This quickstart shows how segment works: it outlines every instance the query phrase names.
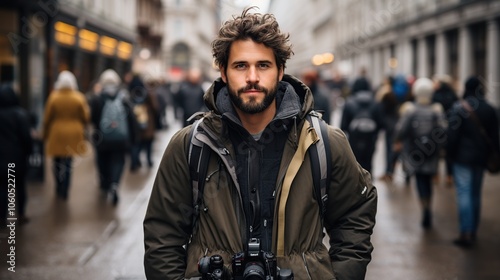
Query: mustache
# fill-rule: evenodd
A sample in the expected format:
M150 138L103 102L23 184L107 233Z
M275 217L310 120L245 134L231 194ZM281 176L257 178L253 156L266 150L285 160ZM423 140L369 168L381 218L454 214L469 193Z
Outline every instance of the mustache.
M249 84L243 88L240 88L238 91L238 93L241 93L250 90L257 90L262 91L266 93L267 93L267 90L263 87L262 87L255 83L251 83L253 84Z

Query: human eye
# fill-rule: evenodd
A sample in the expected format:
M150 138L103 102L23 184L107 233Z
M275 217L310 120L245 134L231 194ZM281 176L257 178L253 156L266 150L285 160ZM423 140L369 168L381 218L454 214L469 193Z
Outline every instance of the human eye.
M260 69L267 69L271 67L269 63L259 63L258 66Z
M246 69L246 64L244 63L236 63L235 65L234 63L234 68L239 70Z

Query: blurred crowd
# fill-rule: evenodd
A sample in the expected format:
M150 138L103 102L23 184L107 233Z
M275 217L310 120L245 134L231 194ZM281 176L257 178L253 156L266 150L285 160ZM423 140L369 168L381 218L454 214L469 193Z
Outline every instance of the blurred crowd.
M324 117L327 121L332 122L331 108L342 108L340 127L346 134L359 164L372 173L372 163L379 132L384 131L385 152L385 171L378 179L389 186L393 184L395 165L400 164L405 177L406 186L414 178L419 201L422 211L420 224L425 229L432 228L432 200L433 186L443 181L446 186L456 188L456 198L458 210L459 234L454 244L464 247L471 247L475 242L480 219L482 183L485 171L498 172L495 168L489 168L489 162L500 163L493 155L500 154L499 125L497 111L485 98L485 86L479 77L471 76L465 81L463 93L458 94L454 87L455 81L448 75L437 75L429 78L400 75L389 75L375 87L370 81L365 70L361 69L358 76L350 80L336 74L330 79L319 80L319 72L308 70L303 72L302 79L313 91L317 111L324 111ZM445 178L439 178L439 163L442 159L445 163ZM324 100L330 100L330 106L326 106Z
M74 160L88 154L92 148L98 176L99 187L103 196L116 206L119 201L119 188L124 169L128 168L133 173L142 168L151 168L154 164L152 158L152 148L156 133L160 130L167 129L172 121L178 121L187 125L187 119L193 113L204 110L203 99L203 75L199 69L190 69L181 80L167 82L130 72L121 78L114 69L106 69L99 77L88 92L82 93L79 89L75 75L69 71L61 71L46 101L41 126L37 130L37 119L21 107L14 87L10 83L2 84L0 90L0 120L3 124L0 129L0 149L2 166L13 164L16 174L15 195L15 207L8 206L9 196L7 187L2 185L0 215L3 227L7 218L15 214L20 224L30 221L25 214L27 198L26 185L29 162L33 163L33 153L49 158L51 163L50 168L54 183L54 188L57 199L66 201L70 195L73 169L78 167ZM167 120L167 116L172 116L177 120ZM37 162L39 168L44 169L44 165ZM167 114L168 107L175 112ZM8 213L9 207L17 213ZM8 182L6 177L2 182Z
M385 168L380 180L388 185L392 183L396 166L401 164L407 186L414 177L422 213L421 226L426 229L432 227L432 185L442 180L448 187L456 186L460 226L460 234L455 244L468 247L474 243L479 222L481 187L488 153L500 150L498 135L499 124L495 109L486 101L483 83L476 77L470 77L464 85L464 93L458 94L454 87L454 81L447 74L427 78L392 74L377 84L371 82L364 69L360 69L358 76L349 79L337 72L328 78L316 68L302 70L299 77L312 91L316 109L329 124L338 123L348 138L355 156L362 167L371 172L378 134L383 130ZM20 107L13 87L7 84L0 86L0 147L2 155L2 166L15 162L17 177L16 192L18 217L21 223L29 221L25 215L27 158L32 153L33 141L43 142L45 155L50 158L57 199L67 200L70 192L74 159L87 153L89 148L93 149L98 173L98 183L103 195L114 205L118 204L120 180L126 167L132 172L153 166L152 148L157 130L168 129L170 121L166 116L172 116L184 125L188 125L190 116L197 112L206 110L203 100L206 81L199 69L190 69L181 81L161 81L130 72L121 78L114 69L106 69L88 92L80 93L74 73L65 70L60 73L46 102L41 130L37 131L35 121ZM2 222L7 216L8 188L2 188ZM446 162L445 178L439 178L438 164L441 159ZM341 120L334 121L334 110L342 110ZM174 111L167 115L169 109Z

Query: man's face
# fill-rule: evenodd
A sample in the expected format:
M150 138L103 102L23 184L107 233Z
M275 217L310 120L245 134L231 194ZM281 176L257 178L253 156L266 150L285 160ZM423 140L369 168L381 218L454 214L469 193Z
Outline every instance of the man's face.
M274 104L278 82L283 78L283 71L277 67L275 58L272 49L248 39L246 40L239 40L232 43L228 60L227 69L221 69L221 74L223 81L227 84L232 102L241 113L252 114L260 113L266 110L272 104Z

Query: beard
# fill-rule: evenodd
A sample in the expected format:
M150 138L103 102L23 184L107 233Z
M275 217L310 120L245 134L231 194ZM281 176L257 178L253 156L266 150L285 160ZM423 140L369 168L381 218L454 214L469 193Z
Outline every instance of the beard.
M230 84L227 84L230 98L235 107L245 113L249 114L253 114L260 113L267 109L273 102L276 96L278 86L278 82L273 88L268 88L262 87L255 83L253 84L249 84L245 87L236 90L232 88ZM244 92L252 89L261 91L266 95L262 101L258 102L255 96L250 97L248 101L244 101L241 97L241 94Z

